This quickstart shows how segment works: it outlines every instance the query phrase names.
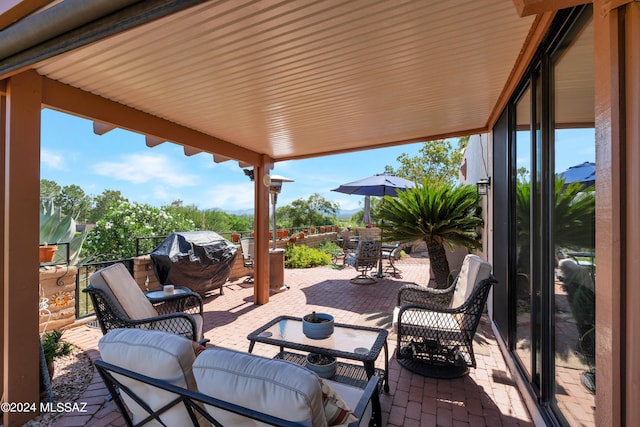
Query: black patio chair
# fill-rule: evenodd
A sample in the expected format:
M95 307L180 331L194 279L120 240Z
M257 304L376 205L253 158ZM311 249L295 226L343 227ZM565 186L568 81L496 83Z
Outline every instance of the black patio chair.
M107 334L111 330L123 328L134 328L165 331L177 334L195 341L204 342L209 341L203 338L203 309L202 298L196 293L186 288L181 288L181 292L165 296L162 301L154 305L145 295L126 268L121 262L97 271L90 278L90 284L83 291L90 295L102 333Z
M349 281L352 283L357 284L372 284L377 283L377 280L368 273L373 269L377 267L381 249L381 242L372 240L360 240L354 254L350 253L345 257L345 263L353 266L360 274Z
M477 367L473 347L473 339L492 285L498 282L491 276L476 283L468 299L460 307L450 308L433 305L423 305L412 303L402 305L394 313L394 324L397 335L396 357L400 365L413 372L425 376L439 378L456 378L467 374L470 367Z

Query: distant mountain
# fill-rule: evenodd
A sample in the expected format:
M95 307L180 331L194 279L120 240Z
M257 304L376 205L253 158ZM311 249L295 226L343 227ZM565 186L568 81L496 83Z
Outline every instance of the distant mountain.
M337 214L337 219L345 219L349 218L356 213L362 210L362 208L354 208L356 209L344 210L340 209ZM242 210L222 210L227 213L240 216L248 215L250 216L254 214L253 209L246 209Z
M359 211L362 211L362 208L354 208L356 209L344 210L340 209L338 212L337 217L339 219L345 219L349 218Z
M222 210L228 214L236 215L240 216L244 216L246 215L251 216L254 214L254 210L252 209L246 209L242 210Z

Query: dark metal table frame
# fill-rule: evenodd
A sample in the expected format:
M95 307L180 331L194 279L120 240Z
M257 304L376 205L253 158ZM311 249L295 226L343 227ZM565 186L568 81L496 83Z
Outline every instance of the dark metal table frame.
M334 323L334 334L349 333L361 331L373 332L377 335L370 348L357 347L352 351L343 351L331 347L331 337L323 340L312 340L305 337L302 333L302 323L300 318L291 316L279 316L251 333L247 337L250 342L249 353L253 351L256 342L278 346L281 352L274 357L291 361L301 365L305 364L306 355L285 351L285 348L297 350L309 353L318 353L330 356L363 362L363 366L339 362L334 380L362 388L366 386L366 382L375 374L382 378L384 392L389 392L388 375L388 349L387 340L388 332L384 329L353 325ZM279 330L285 327L287 321L294 325L299 324L299 334L295 331L300 340L286 340L281 334L267 331L275 326ZM375 362L378 358L382 349L384 349L385 370L375 368Z

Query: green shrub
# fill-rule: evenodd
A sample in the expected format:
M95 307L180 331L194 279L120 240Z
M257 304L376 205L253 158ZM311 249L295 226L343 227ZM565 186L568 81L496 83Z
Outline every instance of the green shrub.
M320 244L317 248L318 249L330 255L330 256L334 256L343 251L343 250L340 246L333 242L329 240L326 240Z
M331 255L321 250L315 248L311 248L305 245L289 245L286 250L285 255L285 267L290 268L306 268L330 264L331 260Z

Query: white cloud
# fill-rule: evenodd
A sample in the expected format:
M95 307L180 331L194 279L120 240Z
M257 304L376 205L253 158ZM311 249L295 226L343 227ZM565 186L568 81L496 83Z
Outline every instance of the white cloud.
M193 203L204 209L217 208L227 210L237 210L252 209L254 206L254 184L247 180L247 183L233 184L217 184L202 193L197 200L189 201L189 203Z
M105 176L114 179L126 181L135 184L154 183L176 188L180 187L197 185L197 175L181 171L171 159L165 156L160 155L138 154L133 154L125 156L119 161L105 161L94 164L94 172L99 175Z
M65 168L64 159L62 155L46 149L41 149L41 163L53 169L64 170Z

